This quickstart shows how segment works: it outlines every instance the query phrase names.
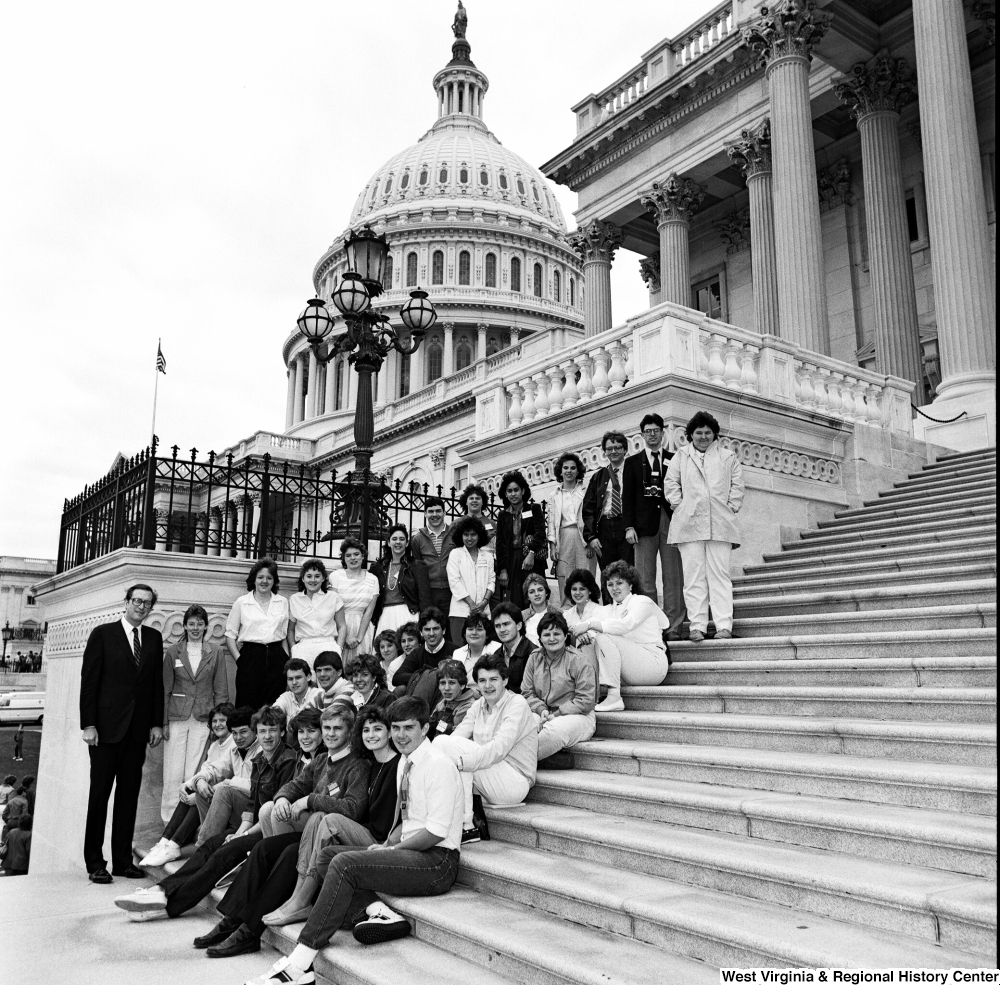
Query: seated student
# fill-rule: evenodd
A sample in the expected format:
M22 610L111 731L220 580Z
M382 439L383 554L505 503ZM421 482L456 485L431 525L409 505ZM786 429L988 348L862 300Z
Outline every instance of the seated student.
M312 671L306 660L299 658L291 658L285 663L284 671L287 689L277 697L272 706L281 708L289 722L306 707L315 707L324 694L319 687L310 687L309 680Z
M593 574L585 569L576 569L567 576L565 587L565 598L569 607L562 611L571 632L572 644L592 660L597 675L598 660L593 639L588 637L585 630L580 630L580 624L600 614L603 610L601 591Z
M316 706L321 711L326 709L337 697L344 696L350 698L354 692L353 684L344 674L344 666L340 654L327 649L314 657L313 670L320 693L315 699Z
M438 688L440 699L436 704L431 715L428 737L433 739L439 736L451 734L464 719L470 707L479 695L475 688L468 685L468 679L464 664L458 660L446 659L439 663L436 671Z
M525 666L534 646L523 635L524 620L521 610L511 602L498 603L493 610L493 625L497 638L501 644L503 653L508 669L507 688L515 693L521 693L521 685Z
M384 630L375 637L375 651L380 658L386 674L387 687L392 690L393 684L393 679L395 672L403 662L404 656L400 651L397 639L398 630Z
M17 784L15 774L6 775L0 785L0 806L5 806L9 798L14 794Z
M249 799L239 827L233 835L218 833L203 843L179 870L156 885L116 899L114 904L128 912L130 920L158 919L163 916L177 917L195 906L215 885L219 879L245 860L252 847L263 837L259 820L260 808L273 798L274 793L291 778L297 755L283 740L286 724L284 711L265 704L253 717L252 721L260 751L253 759Z
M560 608L551 602L551 590L544 576L540 574L530 573L523 581L523 593L528 605L522 611L524 626L523 634L536 648L539 644L537 633L537 626L542 616L547 612L562 612Z
M395 698L394 693L386 688L385 673L379 658L369 653L362 653L353 658L349 665L354 692L351 698L356 708L361 708L372 704L384 706L392 703Z
M145 867L161 866L180 857L182 848L194 838L200 822L200 817L196 801L196 793L192 778L181 784L179 801L159 840L138 865ZM209 724L209 741L203 756L203 763L209 762L220 766L228 761L235 742L230 732L228 722L235 709L231 703L223 702L212 709Z
M471 682L473 669L483 655L489 655L500 649L501 643L487 638L492 625L483 614L469 615L465 620L462 631L462 636L465 641L465 645L458 648L453 655L453 658L462 662L466 670L467 677Z
M19 816L16 827L10 831L5 840L6 851L3 858L2 865L8 876L26 875L28 873L32 836L33 815L29 813L24 813Z
M434 746L445 752L460 770L464 788L463 844L479 841L482 835L473 818L473 794L479 793L485 802L497 806L514 806L523 802L535 780L538 755L538 730L532 710L523 696L513 693L506 688L507 666L501 653L482 656L474 669L475 679L482 696L473 703L468 713L452 734L439 738Z
M259 950L264 926L260 918L274 907L274 898L269 896L264 909L255 897L262 884L259 871L243 874L252 864L269 866L287 849L297 852L306 826L312 833L325 815L340 815L352 821L361 816L367 802L368 762L354 753L351 743L355 717L353 707L338 702L322 713L324 751L317 755L312 764L278 791L271 805L265 805L260 814L265 838L255 845L247 864L240 871L219 907L224 918L208 936L214 938L207 946L207 956L214 958L230 957ZM294 874L287 881L278 903L291 893L294 882ZM195 947L204 946L204 937L195 940ZM308 708L302 715L316 711Z
M14 795L9 798L1 816L4 824L10 827L16 827L16 823L23 814L30 813L29 809L28 802L23 785L19 785L15 791Z
M459 865L464 799L461 777L451 760L427 741L429 710L422 700L406 697L398 699L389 710L392 740L402 756L398 769L400 799L407 803L406 815L384 843L372 845L366 850L340 852L330 864L317 899L290 955L282 958L257 981L265 984L273 979L293 985L305 985L316 980L312 968L317 952L327 946L348 915L368 903L378 903L377 892L406 896L440 895L448 891L455 881ZM354 926L354 938L366 944L395 939L411 932L407 921L384 905L368 906L368 918Z
M538 731L539 768L567 768L572 761L568 755L546 763L550 757L592 736L596 729L595 703L597 683L592 662L578 650L568 645L569 629L562 614L548 613L539 622L540 648L533 652L526 665L522 685L522 693L535 715Z
M440 660L452 656L456 647L445 639L447 621L443 611L432 606L421 610L418 626L422 639L422 643L408 654L396 673L395 678L397 693L408 684L413 674L425 669L434 669Z
M402 658L393 671L393 676L405 660L422 644L422 639L417 622L408 622L396 630L396 637L397 649ZM394 681L392 685L394 687L401 683L401 681Z

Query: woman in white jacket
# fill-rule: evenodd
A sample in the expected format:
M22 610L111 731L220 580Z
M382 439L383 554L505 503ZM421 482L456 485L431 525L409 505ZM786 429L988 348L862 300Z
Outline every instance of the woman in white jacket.
M466 517L455 524L452 535L455 547L448 556L447 569L451 598L449 617L451 636L452 640L461 640L466 617L473 614L491 617L489 604L495 588L496 577L493 553L484 549L490 538L481 520L475 517Z
M570 451L559 456L553 466L554 474L560 484L547 499L546 521L549 556L554 562L560 598L565 590L565 581L570 572L578 568L595 572L596 558L587 557L583 529L582 507L585 491L583 483L585 468L580 457Z
M742 504L745 489L740 462L733 452L719 445L719 423L710 413L700 411L691 418L685 429L689 441L671 459L666 475L664 493L673 510L668 537L669 542L678 545L683 567L685 600L690 624L689 640L700 642L705 639L710 605L716 628L715 639L732 639L733 597L730 564L731 550L740 545L736 516Z

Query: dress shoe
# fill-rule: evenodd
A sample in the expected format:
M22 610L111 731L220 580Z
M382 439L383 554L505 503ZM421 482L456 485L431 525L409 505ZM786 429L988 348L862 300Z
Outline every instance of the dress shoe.
M113 870L113 875L115 876L133 879L144 879L148 877L147 873L133 863L129 863L127 867L123 869L117 869Z
M192 945L198 949L205 949L222 943L235 931L240 927L241 921L237 918L224 917L208 934L195 938Z
M106 868L103 867L93 872L89 873L88 877L91 882L97 884L109 884L113 882L113 878Z
M537 768L544 770L561 770L572 769L574 765L574 759L572 753L564 749L538 761Z
M667 630L664 635L665 642L677 642L681 640L681 635L679 631L671 630Z
M607 697L595 707L595 712L601 713L625 711L625 705L619 688L610 688Z
M249 927L241 923L238 929L231 934L225 941L220 944L207 948L206 955L210 958L226 958L259 951L261 947L260 937L255 934Z

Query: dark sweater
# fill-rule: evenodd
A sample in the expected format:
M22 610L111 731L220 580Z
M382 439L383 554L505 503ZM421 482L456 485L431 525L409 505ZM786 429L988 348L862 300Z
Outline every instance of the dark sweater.
M383 842L389 834L394 817L397 799L396 778L400 757L398 753L393 759L385 763L371 762L369 771L367 801L363 822L377 842Z
M283 785L273 799L283 798L293 803L303 797L307 797L308 811L326 814L337 813L357 821L362 815L367 798L368 762L358 758L352 753L333 762L329 761L329 753L324 750L296 777ZM339 795L330 797L329 790L335 783L339 788Z
M407 684L414 673L427 667L434 669L441 660L451 658L457 647L445 640L442 649L433 654L428 654L423 643L411 652L397 670L393 679L394 685L398 688Z
M7 840L7 853L3 861L3 867L10 872L26 872L29 866L30 851L33 832L16 829L11 831Z

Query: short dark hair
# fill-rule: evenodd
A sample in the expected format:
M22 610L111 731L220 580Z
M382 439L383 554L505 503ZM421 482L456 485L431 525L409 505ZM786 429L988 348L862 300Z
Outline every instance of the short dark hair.
M710 427L717 439L720 433L720 426L718 420L711 414L705 411L698 411L687 423L685 427L685 434L690 441L694 431L701 427Z
M297 586L297 590L302 593L306 592L306 587L304 581L304 575L311 570L317 570L321 575L323 580L320 589L324 593L328 591L329 585L327 569L321 559L311 558L302 564L298 577Z
M395 523L389 527L386 532L381 553L381 556L386 559L391 558L391 549L389 541L394 532L402 532L406 538L407 544L404 550L404 557L409 557L409 549L410 531L403 523Z
M253 592L255 589L255 582L258 575L262 570L267 569L271 575L273 580L271 591L273 595L277 595L279 590L280 581L278 568L276 562L268 556L255 562L251 568L246 580L246 584L248 591Z
M470 484L463 491L458 500L461 510L467 510L467 504L468 498L472 495L478 495L482 499L484 508L485 508L489 501L489 497L486 490L482 485L476 484Z
M602 437L601 446L602 450L606 450L607 442L612 441L621 444L624 450L627 450L629 446L628 440L622 432L616 431L607 431Z
M374 638L373 645L377 651L383 642L387 642L391 643L398 653L400 649L397 639L396 631L391 630L383 630Z
M420 611L418 623L418 629L422 631L426 624L430 621L437 621L443 628L447 629L447 619L443 611L439 608L435 606L429 606Z
M396 629L396 634L397 649L402 653L402 636L409 635L415 638L419 642L421 638L419 627L415 621L408 621Z
M32 829L33 821L33 815L30 813L24 813L19 816L18 822L19 820L18 826L21 831L29 831Z
M155 606L158 599L158 594L150 585L139 583L131 586L126 590L125 600L129 602L136 591L147 591L151 593L152 597L152 606Z
M488 543L490 538L482 521L476 517L464 517L456 523L452 529L452 534L451 538L453 543L456 547L460 547L464 546L463 536L466 531L474 531L477 535L477 546L481 546Z
M253 715L251 726L255 731L259 726L272 727L279 727L283 730L286 725L287 717L283 709L275 705L265 704L259 708L257 712Z
M648 413L641 419L639 427L640 431L643 431L648 424L654 424L662 430L664 426L663 418L657 413Z
M314 707L306 707L293 717L288 726L288 731L295 733L300 729L307 728L319 730L321 727L321 714L319 709Z
M3 783L8 786L14 786L16 783L16 775L10 774L4 777Z
M467 629L477 626L488 632L489 624L489 619L481 612L476 613L472 613L465 618L462 630L462 637L465 638L465 633Z
M395 700L389 707L389 718L391 724L412 720L416 720L422 726L429 724L430 712L427 702L422 698L414 696L404 696Z
M253 727L254 710L249 706L241 706L233 710L227 718L227 725L230 731L243 727Z
M363 728L367 723L375 721L389 729L390 722L386 706L368 704L358 710L353 727L351 741L351 748L357 758L366 759L370 761L374 759L374 754L365 748L362 737Z
M531 490L529 485L523 474L518 469L505 474L501 480L500 487L501 498L506 502L506 490L511 483L515 483L521 487L525 501L530 500L531 496Z
M377 686L386 687L386 673L380 658L370 653L359 653L349 660L348 669L348 676L352 676L359 670L365 670L371 674Z
M221 715L225 717L227 722L227 729L230 716L235 712L235 707L231 702L225 701L216 705L212 710L209 721L217 715Z
M565 581L564 596L567 599L571 599L571 589L578 584L582 584L587 590L592 601L599 602L601 598L601 592L597 584L595 577L588 569L578 568L570 572Z
M516 624L521 624L522 628L524 624L524 618L520 609L515 605L508 601L504 601L497 604L492 611L492 620L494 624L499 616L506 614L512 618Z
M430 496L425 498L424 507L425 513L428 508L435 507L440 507L443 511L445 508L445 504L443 499L438 496Z
M437 680L440 681L446 678L456 680L464 687L468 682L467 672L462 661L447 658L442 660L437 664L436 671Z
M642 591L642 582L638 570L633 566L622 560L618 560L610 564L604 569L602 576L605 586L611 578L619 578L628 582L631 586L633 591L637 592Z
M361 539L351 536L344 538L341 544L341 549L340 554L342 561L347 551L351 549L360 551L364 559L367 559L368 553L367 545Z
M550 611L542 615L539 621L537 629L540 638L542 632L552 626L557 626L568 638L569 634L569 628L564 615L560 612L552 612Z
M576 454L572 452L563 452L556 460L553 467L554 474L556 479L562 481L561 471L563 466L566 462L572 462L577 466L578 476L578 481L582 480L587 468L580 457Z
M341 673L343 672L343 664L341 656L336 651L326 650L320 653L314 658L313 665L314 672L318 667L329 666Z
M308 679L311 674L311 669L308 662L301 658L296 658L292 657L286 662L283 668L283 673L286 674L291 671L303 671Z
M536 572L531 572L525 578L522 585L522 589L526 599L529 586L533 584L541 584L546 593L546 599L551 598L551 589L544 576Z
M192 618L199 618L207 624L209 620L207 612L204 607L199 604L191 604L185 611L182 621L182 625L186 625L187 621Z
M21 781L21 786L26 792L30 787L34 785L36 778L35 776L30 774L24 776Z
M476 663L473 669L472 678L475 683L478 683L478 674L480 670L497 671L503 680L507 680L509 672L507 663L502 648L490 654L483 654Z

